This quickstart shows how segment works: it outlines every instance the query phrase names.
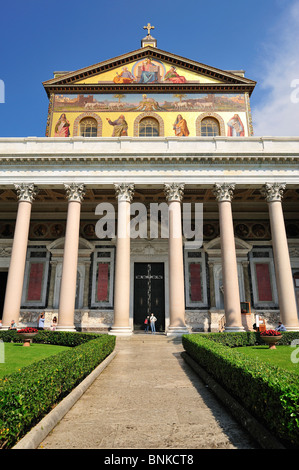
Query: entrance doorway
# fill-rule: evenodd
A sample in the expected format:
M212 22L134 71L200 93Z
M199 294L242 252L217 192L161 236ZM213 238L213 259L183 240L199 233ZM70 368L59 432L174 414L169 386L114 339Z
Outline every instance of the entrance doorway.
M165 303L164 280L164 263L134 263L134 330L144 330L144 319L153 312L157 319L156 326L156 331L165 331Z
M0 272L0 319L2 319L3 313L4 302L5 298L6 287L7 281L8 273L7 271L5 272Z

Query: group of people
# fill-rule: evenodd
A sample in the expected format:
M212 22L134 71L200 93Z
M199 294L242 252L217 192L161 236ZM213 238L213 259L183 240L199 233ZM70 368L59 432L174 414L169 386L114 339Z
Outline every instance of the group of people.
M281 323L283 322L278 322L278 326L274 329L277 331L287 331L285 326ZM256 332L257 331L259 330L259 326L255 323L253 324L253 328Z
M145 331L147 334L149 330L149 326L151 326L151 333L154 334L156 333L155 322L156 324L157 319L153 313L152 312L150 316L148 315L144 321L145 327Z
M44 329L45 318L45 314L43 313L41 313L38 318L38 328L40 329ZM50 329L51 331L55 331L57 326L57 318L55 315L52 319Z
M45 318L45 314L43 313L41 313L38 317L37 321L37 325L38 329L44 329ZM50 330L55 331L57 326L57 318L55 315L52 319L51 323ZM9 328L11 330L17 330L17 325L14 319L12 319ZM0 320L0 328L2 328L2 320Z

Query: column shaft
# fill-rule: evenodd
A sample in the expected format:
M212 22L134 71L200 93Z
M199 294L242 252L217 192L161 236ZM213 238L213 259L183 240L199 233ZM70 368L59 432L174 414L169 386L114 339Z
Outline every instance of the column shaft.
M185 300L184 277L183 250L181 215L181 202L183 194L184 185L178 184L172 184L170 185L165 185L165 191L169 206L169 325L167 333L169 335L178 335L188 333L188 330L185 323Z
M115 186L118 202L117 238L116 247L115 273L114 296L114 323L110 333L117 335L132 335L132 328L130 325L130 203L132 199L134 190L133 184L129 184L123 183Z
M226 322L225 331L240 331L244 330L241 318L239 289L237 263L236 256L231 202L234 185L226 184L221 185L215 185L215 189L214 192L218 200L219 212L220 233L222 265L222 274L224 293L224 302Z
M15 229L8 276L3 313L3 328L9 328L12 319L18 324L20 311L23 287L28 239L32 203L37 191L34 185L20 184L22 185L15 185L18 192L19 201Z
M298 318L295 294L288 246L281 200L286 184L274 183L272 184L266 183L260 192L265 196L268 203L271 231L277 287L281 321L288 330L299 330Z
M74 322L74 315L76 292L77 269L78 259L79 238L80 218L81 204L84 194L84 185L79 185L73 184L69 186L65 185L69 201L68 206L66 229L63 261L59 304L58 321L57 330L73 331L75 329Z

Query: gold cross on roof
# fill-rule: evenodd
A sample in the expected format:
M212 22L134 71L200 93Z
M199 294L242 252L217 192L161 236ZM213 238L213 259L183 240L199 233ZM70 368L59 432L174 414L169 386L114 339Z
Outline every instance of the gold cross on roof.
M147 26L144 26L143 29L147 29L148 31L148 35L150 35L151 28L152 29L156 28L153 26L149 23L148 22Z

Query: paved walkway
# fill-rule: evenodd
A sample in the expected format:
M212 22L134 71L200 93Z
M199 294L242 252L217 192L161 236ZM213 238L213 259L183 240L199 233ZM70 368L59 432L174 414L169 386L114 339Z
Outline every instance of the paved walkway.
M257 448L247 433L241 428L216 399L209 389L184 361L180 354L183 349L180 340L161 335L137 334L129 338L117 338L116 350L118 354L41 444L39 448L50 449L252 449Z

